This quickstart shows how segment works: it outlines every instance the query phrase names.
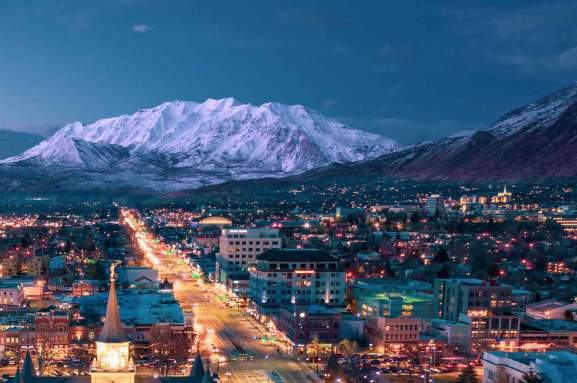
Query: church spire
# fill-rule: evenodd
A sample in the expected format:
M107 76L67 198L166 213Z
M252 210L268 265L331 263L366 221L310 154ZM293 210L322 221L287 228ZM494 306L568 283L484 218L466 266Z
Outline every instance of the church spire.
M116 275L115 268L121 262L117 261L111 265L110 272L110 287L107 306L105 321L104 325L98 339L99 342L108 343L116 343L125 342L128 340L124 332L123 326L120 318L119 307L116 293L115 284Z
M199 351L197 351L196 357L192 368L190 374L191 377L195 378L196 381L200 382L203 377L204 377L205 373L202 360Z
M203 378L201 382L202 383L213 383L213 378L209 367L208 364Z
M26 351L25 357L21 373L22 377L24 381L28 381L32 378L36 376L36 372L31 356L30 351Z
M13 383L24 383L24 382L19 366L18 366L15 373L13 380Z

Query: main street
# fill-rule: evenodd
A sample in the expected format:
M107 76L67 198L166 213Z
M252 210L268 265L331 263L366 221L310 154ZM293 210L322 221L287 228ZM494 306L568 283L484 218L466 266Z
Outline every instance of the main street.
M160 278L166 278L173 282L175 296L183 308L194 312L195 328L200 337L199 346L204 360L209 359L211 371L218 371L223 382L267 382L267 371L275 371L288 383L321 382L307 366L297 360L283 355L284 345L272 342L266 329L244 314L241 309L227 307L220 298L225 294L214 285L205 283L200 279L191 278L193 270L170 246L164 243L162 239L152 235L137 211L124 209L121 212L122 221L130 231L134 249L142 256L145 263L158 271ZM237 360L241 356L249 360Z

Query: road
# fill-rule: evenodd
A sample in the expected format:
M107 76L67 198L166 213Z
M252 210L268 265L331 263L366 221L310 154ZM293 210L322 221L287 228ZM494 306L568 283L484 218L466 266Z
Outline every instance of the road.
M157 270L162 279L167 278L174 283L173 289L176 298L184 308L191 308L194 313L195 323L195 330L200 336L199 346L202 357L209 360L211 371L218 371L223 382L237 383L246 382L262 383L267 381L266 376L267 371L275 371L288 383L321 382L307 366L294 359L283 355L285 346L270 340L262 341L263 336L267 336L267 330L251 318L244 315L244 310L227 307L220 298L225 293L216 286L191 277L192 273L198 271L191 268L170 245L164 243L162 239L154 236L142 221L138 212L133 210L124 209L121 211L122 221L131 233L132 244L137 252L142 255L145 263ZM255 359L249 360L232 360L240 353L248 354Z

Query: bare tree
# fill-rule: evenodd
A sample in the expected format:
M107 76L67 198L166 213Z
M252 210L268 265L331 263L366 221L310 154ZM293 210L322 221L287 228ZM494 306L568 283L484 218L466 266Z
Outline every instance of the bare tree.
M55 348L49 333L46 329L41 330L36 333L36 347L38 363L38 369L40 375L44 375L48 367L54 359L55 355Z
M160 325L152 327L151 331L151 353L158 366L159 372L161 376L167 376L172 368L176 366L176 364L187 359L189 354L189 341L185 334L173 331L169 325Z

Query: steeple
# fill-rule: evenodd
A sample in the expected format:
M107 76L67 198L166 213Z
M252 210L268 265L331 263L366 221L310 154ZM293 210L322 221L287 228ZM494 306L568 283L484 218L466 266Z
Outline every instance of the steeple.
M207 363L207 367L205 372L204 377L201 382L202 383L213 383L212 375L209 367Z
M204 377L205 373L202 360L200 354L201 353L197 351L197 353L195 359L194 364L191 370L190 375L195 381L200 382L203 377Z
M21 375L24 381L28 382L32 378L36 376L36 371L29 351L27 351L25 355L25 359L24 361L22 370Z
M24 383L23 377L22 377L19 366L17 368L12 382L15 383Z
M119 343L128 341L128 340L124 332L122 323L120 319L119 308L116 292L115 285L116 274L115 269L120 262L115 262L110 269L110 287L106 313L105 322L101 332L98 338L98 342L109 343Z

